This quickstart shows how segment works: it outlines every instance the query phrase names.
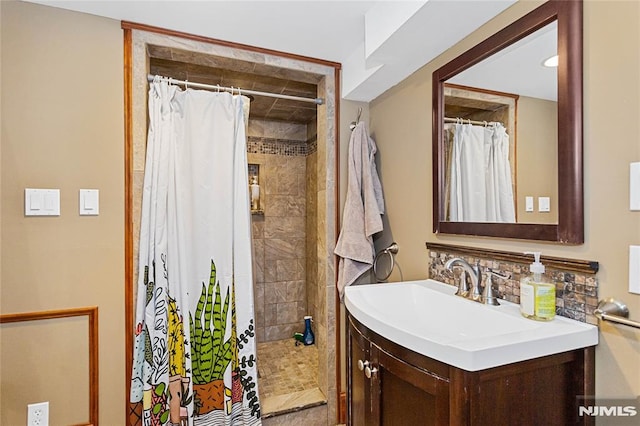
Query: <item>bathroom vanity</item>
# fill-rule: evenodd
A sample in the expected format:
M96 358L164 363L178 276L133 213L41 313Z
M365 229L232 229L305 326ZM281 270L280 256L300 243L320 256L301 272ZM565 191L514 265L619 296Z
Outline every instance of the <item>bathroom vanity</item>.
M454 288L431 280L413 282L357 286L345 290L345 304L348 310L347 359L347 424L352 425L546 425L594 424L591 417L578 418L577 396L594 394L594 349L597 339L597 327L562 318L547 323L539 323L518 317L517 306L505 302L501 307L488 307L453 295Z

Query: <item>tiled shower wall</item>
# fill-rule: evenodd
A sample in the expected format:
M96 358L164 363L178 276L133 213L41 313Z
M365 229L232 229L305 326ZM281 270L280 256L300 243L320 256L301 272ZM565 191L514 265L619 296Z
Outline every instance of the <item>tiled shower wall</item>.
M252 215L252 224L255 264L254 294L257 337L258 343L291 338L295 332L303 332L303 317L307 314L307 267L315 257L308 259L307 250L309 229L315 229L315 223L307 225L307 186L316 179L307 179L307 158L308 150L306 125L252 120L249 125L248 148L248 162L259 166L259 181L261 188L261 205L265 215Z
M320 287L318 281L318 254L319 250L318 245L319 242L317 221L318 213L318 182L316 178L307 178L306 183L306 208L307 212L306 229L306 272L307 312L315 319L320 317L318 311L318 293ZM308 150L306 158L306 164L307 176L318 176L317 169L318 165L317 152L317 130L314 122L307 125L307 143Z

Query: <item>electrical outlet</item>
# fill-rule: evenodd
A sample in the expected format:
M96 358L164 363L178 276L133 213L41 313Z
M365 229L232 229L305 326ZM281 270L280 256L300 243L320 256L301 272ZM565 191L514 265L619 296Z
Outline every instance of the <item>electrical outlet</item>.
M39 403L29 404L28 407L27 426L49 426L49 402L43 402Z

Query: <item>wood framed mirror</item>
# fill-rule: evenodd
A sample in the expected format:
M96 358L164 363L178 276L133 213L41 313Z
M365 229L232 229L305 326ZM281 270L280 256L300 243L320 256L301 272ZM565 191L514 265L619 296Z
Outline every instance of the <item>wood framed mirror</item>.
M567 244L580 244L584 242L582 115L582 25L582 0L551 0L511 24L444 65L433 73L433 229L435 233L471 235L530 240L550 241ZM530 36L552 26L557 30L557 54L559 59L556 76L557 82L557 182L553 191L557 199L557 219L552 223L542 223L531 221L519 214L515 220L508 223L495 221L449 221L447 198L447 181L448 167L444 142L445 100L445 83L482 61L501 56L517 43ZM525 194L518 194L515 203L523 202Z

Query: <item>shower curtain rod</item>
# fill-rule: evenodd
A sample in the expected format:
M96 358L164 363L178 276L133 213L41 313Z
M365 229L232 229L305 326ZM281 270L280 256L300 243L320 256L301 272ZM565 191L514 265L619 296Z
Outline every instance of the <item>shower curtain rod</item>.
M444 117L444 121L447 122L451 123L455 123L460 121L463 124L471 124L485 126L493 123L502 124L502 123L494 121L489 122L485 121L478 121L465 119L457 118Z
M291 100L305 102L314 103L321 106L325 101L321 98L309 98L279 94L264 92L243 89L230 87L224 87L217 85L212 85L174 79L169 77L157 76L170 82L169 83L180 85L187 87L192 87L213 90L217 90L229 92L238 92L245 94ZM156 76L150 74L147 81L152 82Z

